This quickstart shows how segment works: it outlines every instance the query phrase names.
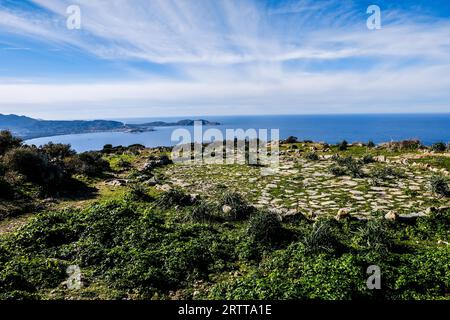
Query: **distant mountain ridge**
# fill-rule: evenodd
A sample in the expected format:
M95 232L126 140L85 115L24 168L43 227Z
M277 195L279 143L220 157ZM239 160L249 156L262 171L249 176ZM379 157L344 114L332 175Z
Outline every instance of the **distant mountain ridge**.
M161 121L157 121L143 124L126 124L120 121L108 120L44 120L11 114L7 115L0 114L0 130L10 130L13 134L25 139L29 139L50 136L73 134L101 132L115 131L130 132L141 132L154 130L153 127L170 126L189 126L193 125L195 120L188 119L170 123ZM199 119L203 125L219 125L219 123Z

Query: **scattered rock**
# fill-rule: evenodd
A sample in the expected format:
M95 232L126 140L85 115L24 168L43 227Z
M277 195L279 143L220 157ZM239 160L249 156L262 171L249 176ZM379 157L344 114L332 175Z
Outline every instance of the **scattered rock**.
M129 182L129 180L123 179L112 179L114 180L107 181L106 184L112 186L126 186Z
M148 180L145 182L144 183L149 186L155 186L159 183L158 182L155 177L152 177L152 178Z
M337 214L335 218L339 221L340 220L345 219L350 217L350 209L348 208L343 208L339 209Z
M225 214L229 214L232 210L232 208L230 206L226 205L225 204L222 208L222 212Z
M383 217L387 220L394 221L398 219L398 217L397 213L393 211L390 211Z

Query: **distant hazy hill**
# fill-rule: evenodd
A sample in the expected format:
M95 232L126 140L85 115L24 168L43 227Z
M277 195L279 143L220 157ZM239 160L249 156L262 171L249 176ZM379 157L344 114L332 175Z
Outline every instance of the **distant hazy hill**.
M114 131L128 131L132 132L147 131L151 131L153 127L164 126L189 126L194 124L194 120L183 120L173 123L169 123L160 121L142 124L125 124L119 121L101 120L84 121L80 120L66 121L43 120L30 118L25 116L11 115L6 115L0 114L0 130L6 129L18 136L24 139L29 139L48 136L83 133ZM199 120L204 125L217 125L220 123L210 122L206 120Z
M162 126L193 126L195 121L198 121L202 123L202 125L219 125L221 124L217 122L213 122L205 120L199 119L201 120L182 120L175 122L167 122L159 121L141 124L137 125L140 126L149 126L153 127Z

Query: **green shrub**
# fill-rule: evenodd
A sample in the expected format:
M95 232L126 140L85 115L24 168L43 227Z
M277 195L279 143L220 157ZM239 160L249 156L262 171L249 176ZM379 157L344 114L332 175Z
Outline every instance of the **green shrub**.
M127 195L127 199L133 201L141 201L148 202L153 200L151 196L149 195L147 191L148 191L146 187L141 184L134 184L130 186L130 189Z
M188 206L193 204L193 201L190 195L186 194L186 193L179 189L174 188L165 192L161 195L159 197L156 201L156 202L160 207L165 208L171 208L177 206Z
M432 192L440 196L445 197L449 196L450 195L450 191L447 178L441 175L433 175L430 180L430 184Z
M327 254L320 254L312 256L305 254L302 244L294 243L285 250L277 250L263 260L257 269L252 269L240 277L235 277L215 285L208 292L208 298L213 299L280 300L278 299L299 300L313 299L318 300L330 300L357 299L367 295L368 290L365 286L366 273L356 257L350 254L345 254L339 257L330 258Z
M335 176L344 176L346 173L346 169L344 167L337 165L331 165L329 168L329 172Z
M332 160L336 161L337 165L343 168L346 172L346 173L355 178L359 178L364 176L362 169L362 165L360 161L354 159L352 156L344 157L335 156ZM337 171L339 170L334 169Z
M288 138L283 141L283 143L287 144L291 144L296 143L298 142L298 138L293 136L289 136Z
M367 144L367 147L370 148L374 148L376 146L374 142L373 141L369 141Z
M344 151L348 149L348 142L345 140L344 140L339 143L337 145L339 151Z
M120 169L130 169L131 167L131 163L128 161L121 158L121 159L118 160L117 165Z
M362 164L357 161L353 161L347 165L347 168L350 175L351 176L354 178L360 178L364 177L364 174L362 170Z
M0 199L10 199L14 198L14 188L6 181L2 178L0 176Z
M59 187L66 177L66 174L63 167L50 161L46 155L33 148L22 148L12 149L5 154L3 159L5 167L9 170L17 172L25 176L28 181L35 183L44 187L47 189L54 189Z
M379 185L383 183L383 182L387 180L391 180L397 178L403 178L405 175L403 171L399 169L394 168L390 166L377 166L372 169L369 174L371 178L373 183Z
M22 144L22 140L19 138L13 136L10 131L6 130L2 130L1 132L0 130L0 156L5 154L8 151L14 148L19 148Z
M55 144L51 142L50 142L38 148L40 151L48 156L53 159L62 159L73 156L77 153L75 151L71 149L71 145L69 144Z
M244 220L248 218L254 211L254 207L250 206L246 199L239 193L235 192L225 192L222 197L220 201L220 205L223 209L226 208L230 208L224 212L225 218L231 220L235 221Z
M361 247L365 249L369 249L379 253L383 253L387 252L392 248L393 244L393 238L387 226L385 221L380 219L372 219L359 228L356 237L356 243Z
M435 248L426 250L422 250L413 254L407 254L403 256L395 274L395 278L392 279L394 291L392 299L417 300L423 300L438 299L447 295L450 287L450 255L450 246L442 248Z
M446 147L445 143L441 142L437 142L439 143L434 143L431 147L432 150L436 152L444 152L446 151Z
M64 161L66 167L71 173L84 175L90 177L95 177L102 176L106 172L111 170L110 166L108 161L104 160L101 153L97 152L83 152L85 153L78 154L72 157L66 158Z
M315 152L309 152L305 153L305 158L311 161L318 161L319 159L319 155Z
M437 209L428 216L418 218L417 221L412 230L415 236L416 236L421 240L436 240L434 241L443 240L450 241L450 210L443 210Z
M374 156L370 154L366 154L362 157L362 161L365 165L366 164L374 163L375 161L374 157L372 157Z
M214 213L217 212L217 208L212 204L204 201L199 201L199 202L195 204L190 212L190 218L191 222L205 223L209 223L213 222L217 218Z
M251 217L248 223L247 234L253 241L258 242L265 244L271 244L281 240L284 234L283 228L279 218L273 213L263 211L265 212L258 212Z
M302 239L302 242L305 247L307 253L313 254L324 253L330 253L342 247L338 240L333 230L333 222L330 220L324 220L322 219L315 222L313 226L311 231Z

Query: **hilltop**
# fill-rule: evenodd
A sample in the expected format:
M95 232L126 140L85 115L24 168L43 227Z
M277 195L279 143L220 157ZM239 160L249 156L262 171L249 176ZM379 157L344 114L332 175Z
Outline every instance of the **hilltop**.
M450 272L450 190L449 186L450 150L441 142L426 148L417 141L394 142L382 145L341 143L336 145L289 139L280 144L280 167L270 175L264 166L246 163L229 165L171 163L170 148L146 148L140 145L114 147L107 145L100 151L77 154L66 145L49 144L38 148L21 145L20 140L2 132L0 145L0 299L333 299L448 299ZM367 290L368 266L378 266L383 274L381 290Z

